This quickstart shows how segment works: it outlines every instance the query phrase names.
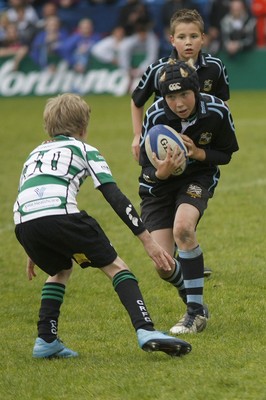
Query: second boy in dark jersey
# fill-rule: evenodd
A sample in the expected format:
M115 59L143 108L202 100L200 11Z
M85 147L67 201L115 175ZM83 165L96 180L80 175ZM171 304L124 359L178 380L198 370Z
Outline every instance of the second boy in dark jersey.
M201 50L204 42L204 23L199 13L196 10L184 9L176 12L172 17L170 23L170 39L174 49L169 58L187 61L192 58L198 74L200 86L200 91L213 95L220 98L224 101L228 101L230 96L228 77L226 69L222 61L218 58L202 52ZM139 155L139 141L143 119L144 107L148 100L154 95L154 101L158 99L161 95L159 85L159 78L161 70L169 60L167 56L150 65L140 80L132 95L131 105L132 119L134 138L132 144L132 151L135 159L138 161Z

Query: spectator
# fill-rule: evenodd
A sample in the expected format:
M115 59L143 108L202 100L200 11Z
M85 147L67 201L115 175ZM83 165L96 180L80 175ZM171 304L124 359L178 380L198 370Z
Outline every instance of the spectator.
M91 51L93 45L101 39L100 34L94 33L94 29L92 21L88 18L84 18L79 22L77 31L71 34L65 42L64 47L63 45L64 56L68 63L70 68L73 68L76 72L83 73L86 71L89 62Z
M52 10L51 3L56 9L56 13L59 17L61 22L61 27L67 29L71 34L75 30L79 22L82 17L82 13L81 8L84 4L87 5L87 0L47 0L49 1L41 0L30 0L33 4L40 18L43 18L43 14L47 12L47 16L52 14L50 13L52 12L54 16L54 10ZM50 4L47 9L46 4Z
M58 14L58 8L55 2L48 2L46 4L45 2L41 8L40 14L40 18L37 25L38 29L42 29L45 28L46 23L46 19L51 16L57 16Z
M221 31L222 47L231 57L238 53L252 48L256 45L256 20L251 14L246 4L243 0L231 0L229 7L229 11L224 17L221 21Z
M118 65L123 69L128 72L131 78L137 78L141 76L149 65L155 61L158 57L159 53L159 39L153 31L149 26L145 24L139 23L136 27L136 32L129 36L124 38L119 47L118 58ZM140 61L135 58L139 55Z
M125 30L126 36L130 36L136 32L136 27L141 24L147 26L152 24L152 19L147 6L140 0L127 0L126 5L122 6L119 14L118 19L117 25L122 26Z
M54 69L54 67L62 57L63 55L62 47L64 42L68 36L68 32L63 28L61 28L59 18L56 16L50 16L46 19L44 28L36 35L34 39L31 47L31 51L30 55L35 62L40 68L44 68L49 67L50 69Z
M112 34L100 40L92 47L91 53L99 62L111 64L119 67L118 60L118 55L121 44L125 36L125 32L123 27L119 26L113 29Z
M126 37L122 42L119 48L118 61L118 65L127 72L133 78L141 76L149 64L155 61L158 56L159 50L159 39L153 29L153 23L151 15L146 4L139 0L127 0L126 4L122 7L118 19L118 24L124 28Z
M10 22L15 23L18 31L19 39L22 43L29 46L31 43L37 31L37 26L39 19L38 15L33 6L29 4L29 0L9 0L9 6L7 10L7 16Z
M230 0L212 0L210 8L209 19L209 24L208 33L205 38L205 46L207 51L214 55L218 53L221 48L221 21L224 16L228 13Z
M5 25L2 18L2 28L3 28L0 39L0 57L9 57L13 56L13 71L18 70L21 62L28 52L28 46L24 45L20 41L16 24L7 21Z
M126 37L124 27L118 26L113 30L112 34L104 38L95 44L92 48L91 53L98 61L114 65L128 72L131 77L140 76L150 63L154 62L158 56L159 40L153 31L144 25L136 25L136 33Z

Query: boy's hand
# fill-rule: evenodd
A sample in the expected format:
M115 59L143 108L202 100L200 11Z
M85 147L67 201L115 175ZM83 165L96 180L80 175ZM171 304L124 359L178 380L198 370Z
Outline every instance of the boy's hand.
M27 265L26 270L27 276L29 280L32 280L33 277L36 277L36 274L34 270L35 263L28 257L27 261Z
M187 148L188 156L189 157L192 159L194 159L200 161L204 161L206 157L206 153L205 153L204 149L198 148L190 138L186 135L182 135L182 138L184 143Z
M153 153L153 159L156 166L157 171L156 172L156 176L157 178L162 180L166 179L173 174L176 169L180 167L184 162L185 160L185 155L183 150L182 152L178 146L177 146L172 150L169 144L167 148L167 152L166 156L164 160L159 160L156 155L157 154Z
M172 270L175 263L172 257L155 241L147 230L138 236L141 241L147 253L154 262L156 264L157 268L166 271L170 271Z

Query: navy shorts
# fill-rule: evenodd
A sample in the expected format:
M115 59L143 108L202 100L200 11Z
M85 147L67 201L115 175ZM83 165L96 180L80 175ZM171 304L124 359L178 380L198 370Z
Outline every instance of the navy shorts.
M16 225L15 232L18 240L24 248L29 257L33 260L36 265L48 274L52 276L64 269L70 269L72 266L72 260L76 261L82 268L91 267L100 268L110 264L117 258L117 253L102 229L95 219L91 217L84 211L70 215L49 216L40 218Z
M208 201L212 196L210 192L198 184L189 183L189 184L184 185L179 189L157 197L153 196L143 196L141 203L141 217L147 229L151 232L156 230L173 228L174 221L177 208L183 203L190 204L197 208L201 217L207 207Z

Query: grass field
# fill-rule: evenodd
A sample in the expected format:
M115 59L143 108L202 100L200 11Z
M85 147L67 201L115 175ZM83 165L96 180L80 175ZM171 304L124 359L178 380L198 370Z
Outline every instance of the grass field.
M213 276L205 282L205 300L212 314L207 328L203 333L184 338L192 343L193 351L184 358L172 359L162 353L148 354L138 348L136 338L128 318L109 282L99 270L82 270L76 267L68 286L61 314L59 333L67 345L80 353L80 358L71 360L32 360L31 353L36 334L36 325L41 289L46 275L39 270L35 280L28 283L25 273L25 256L14 236L12 209L16 194L22 164L31 149L45 138L42 127L42 115L45 98L0 99L1 120L0 129L1 166L0 258L1 268L0 291L1 306L0 325L1 350L0 361L0 399L7 400L173 400L266 400L265 379L265 192L266 185L265 162L266 92L232 92L230 105L234 118L240 149L228 166L222 167L222 177L216 192L198 229L198 237L205 254L205 263L213 269ZM175 291L158 278L140 243L120 221L98 192L93 189L92 182L88 181L79 193L79 205L97 218L120 254L137 276L149 310L158 329L167 330L185 311ZM87 98L93 109L90 130L90 143L98 147L105 156L120 187L138 208L138 166L132 157L130 148L132 136L130 117L129 97L92 96Z

